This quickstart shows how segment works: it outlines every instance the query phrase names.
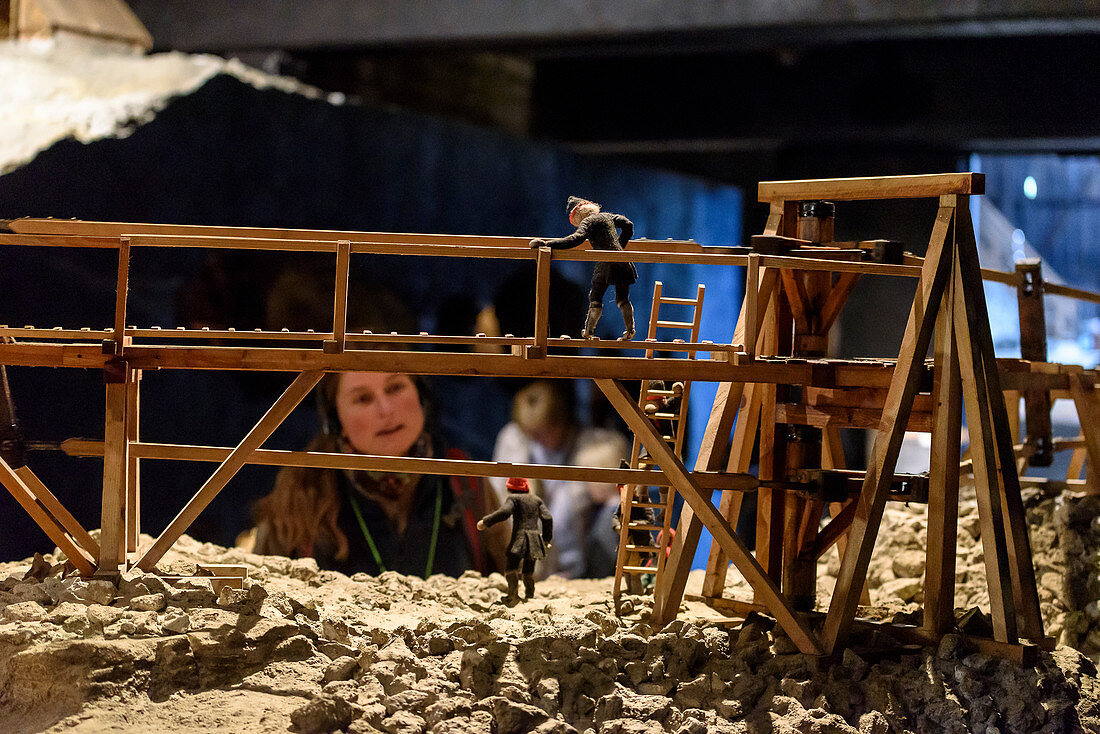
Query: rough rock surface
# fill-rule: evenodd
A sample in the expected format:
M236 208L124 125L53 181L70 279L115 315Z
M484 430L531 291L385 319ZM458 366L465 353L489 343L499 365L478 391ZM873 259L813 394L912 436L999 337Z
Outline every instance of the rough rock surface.
M320 572L312 561L265 557L196 542L184 536L161 569L188 573L197 561L247 564L251 573L245 589L213 593L205 580L170 586L154 575L126 574L117 585L61 577L56 556L0 565L0 731L190 731L409 732L930 732L1048 732L1100 730L1100 691L1092 659L1063 645L1029 669L972 653L957 635L913 654L866 660L849 650L833 663L802 657L766 617L723 628L694 615L695 606L662 630L648 625L646 601L634 599L640 612L619 620L613 615L607 581L541 581L536 598L511 609L500 604L505 582L501 576L421 579L387 573L377 577ZM1087 508L1061 501L1042 518L1062 517L1070 529ZM911 529L903 523L891 526L883 541L892 548L897 529ZM1051 537L1068 537L1056 522L1050 523ZM881 574L893 560L879 558L876 567Z

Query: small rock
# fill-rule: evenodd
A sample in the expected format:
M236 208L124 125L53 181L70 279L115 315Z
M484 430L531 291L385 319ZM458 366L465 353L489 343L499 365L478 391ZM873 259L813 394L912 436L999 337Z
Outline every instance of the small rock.
M25 622L34 621L42 621L46 619L47 615L46 610L38 603L34 601L26 601L7 605L2 610L2 616L4 620Z
M863 714L859 719L858 730L859 734L889 734L890 728L889 723L881 712L875 711Z
M898 578L885 582L881 587L881 593L888 598L896 598L906 602L912 601L919 593L923 591L921 579L915 578Z
M59 595L59 601L77 602L87 604L97 604L108 605L115 599L116 589L112 582L100 579L85 580L81 579L67 580L63 583L67 586L67 591Z
M381 722L381 729L392 734L419 734L424 731L425 722L424 719L410 711L402 710L396 712Z
M36 602L40 604L47 604L51 602L51 598L39 583L18 583L12 588L10 593L22 601Z
M188 630L191 622L190 617L186 614L177 614L173 615L169 615L166 620L162 623L162 628L166 631L178 634L182 634Z
M161 611L167 606L167 599L163 593L152 594L137 596L133 597L130 601L130 607L136 611Z
M919 550L902 550L894 555L892 562L892 569L895 575L899 578L919 578L923 576L925 564L925 553Z
M290 716L292 722L302 734L317 734L347 727L357 717L360 712L357 706L337 697L322 694L301 707L293 711Z
M339 681L344 681L350 679L353 675L358 666L355 658L348 656L343 656L332 661L325 669L322 678L322 682Z

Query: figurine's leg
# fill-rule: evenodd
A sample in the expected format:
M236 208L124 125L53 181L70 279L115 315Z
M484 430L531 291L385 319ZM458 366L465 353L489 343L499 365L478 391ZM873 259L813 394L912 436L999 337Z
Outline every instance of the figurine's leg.
M520 566L522 557L510 552L506 554L506 569L505 573L508 589L507 596L504 603L509 606L513 606L519 602L518 590L520 570Z
M595 328L602 314L602 302L608 286L608 284L598 279L594 278L591 285L591 289L589 295L589 308L585 325L582 331L582 338L589 339L596 339Z
M628 340L633 339L635 332L635 326L634 315L632 305L629 299L629 285L616 285L616 302L622 313L624 322L624 332L621 340Z
M535 582L533 574L535 562L530 559L525 559L523 565L523 577L525 589L525 598L529 600L534 597Z

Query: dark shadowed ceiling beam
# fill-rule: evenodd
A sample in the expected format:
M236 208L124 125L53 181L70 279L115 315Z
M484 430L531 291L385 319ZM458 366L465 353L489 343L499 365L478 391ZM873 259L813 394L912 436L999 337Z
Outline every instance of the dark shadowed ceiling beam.
M243 3L220 0L129 0L133 10L150 31L158 48L198 51L265 49L307 50L458 45L496 46L501 48L539 46L545 54L598 47L607 52L685 48L750 48L785 43L832 43L872 38L969 37L1038 34L1056 35L1100 32L1100 3L1069 0L925 0L921 2L799 0L746 2L741 0L575 0L564 2L522 2L513 0L252 0Z

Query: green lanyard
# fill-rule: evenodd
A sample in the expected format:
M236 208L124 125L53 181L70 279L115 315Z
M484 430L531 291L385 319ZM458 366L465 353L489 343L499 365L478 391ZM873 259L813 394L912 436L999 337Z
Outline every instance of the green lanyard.
M355 495L355 491L352 487L348 492L352 508L365 539L380 573L387 570L382 560L381 555L366 524ZM426 580L431 574L436 550L441 518L442 492L437 485L437 490L435 500L434 517L427 562L424 574Z

